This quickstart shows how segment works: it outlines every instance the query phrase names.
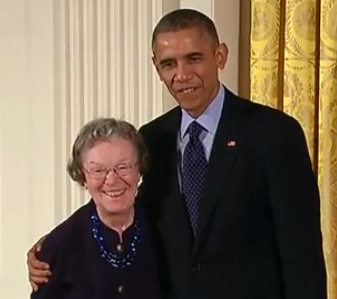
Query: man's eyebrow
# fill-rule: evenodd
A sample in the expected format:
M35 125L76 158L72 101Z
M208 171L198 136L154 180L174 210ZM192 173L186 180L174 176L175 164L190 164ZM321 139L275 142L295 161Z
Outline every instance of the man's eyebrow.
M159 64L162 65L166 64L167 63L172 62L175 60L172 58L166 58L161 60L160 60Z
M192 52L187 54L186 53L185 58L200 57L204 56L204 54L200 52ZM165 58L161 60L160 61L159 63L161 66L175 61L175 59L173 58L167 57L169 58Z
M200 56L204 56L203 53L199 52L191 52L193 53L189 53L184 57L190 58L191 57Z

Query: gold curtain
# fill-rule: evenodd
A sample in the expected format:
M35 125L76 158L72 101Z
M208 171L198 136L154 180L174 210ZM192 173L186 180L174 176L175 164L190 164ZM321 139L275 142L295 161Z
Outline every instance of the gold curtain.
M314 169L318 176L321 196L323 243L328 276L329 299L337 299L337 0L251 0L251 57L250 61L251 81L251 100L277 108L296 118L301 124L305 132Z

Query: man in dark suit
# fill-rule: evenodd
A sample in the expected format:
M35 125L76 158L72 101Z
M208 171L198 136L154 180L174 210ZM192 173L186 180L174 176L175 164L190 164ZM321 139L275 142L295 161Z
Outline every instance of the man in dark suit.
M228 50L224 43L220 43L213 22L206 16L191 9L181 9L169 13L160 20L153 32L153 61L159 76L179 105L167 113L147 124L140 129L149 151L149 167L139 191L139 198L145 202L157 242L161 265L161 274L167 298L182 299L196 298L205 299L326 299L326 275L322 247L322 238L320 228L320 203L317 183L311 165L304 134L298 122L281 112L235 96L219 82L218 71L225 67ZM39 282L46 277L40 262L35 260L35 246L28 254L28 260L31 282Z

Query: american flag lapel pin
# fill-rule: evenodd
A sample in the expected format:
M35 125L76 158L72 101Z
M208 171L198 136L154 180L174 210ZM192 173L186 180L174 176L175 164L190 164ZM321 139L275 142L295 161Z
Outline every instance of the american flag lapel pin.
M228 147L235 147L236 145L236 141L229 141L227 144Z

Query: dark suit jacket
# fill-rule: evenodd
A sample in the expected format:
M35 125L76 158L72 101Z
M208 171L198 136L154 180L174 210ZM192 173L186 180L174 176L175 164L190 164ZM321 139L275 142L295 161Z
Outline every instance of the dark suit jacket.
M141 128L141 132L149 151L149 168L143 179L139 194L140 198L146 198L147 209L155 231L161 257L162 278L165 283L168 297L178 299L198 298L205 299L326 299L326 276L322 250L322 240L320 228L320 207L317 183L312 169L304 134L298 122L281 112L240 98L227 91L221 118L214 141L208 167L204 193L201 204L197 236L193 238L184 202L180 192L177 171L178 158L177 135L181 120L181 109L177 107Z

